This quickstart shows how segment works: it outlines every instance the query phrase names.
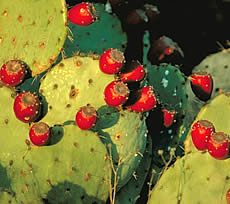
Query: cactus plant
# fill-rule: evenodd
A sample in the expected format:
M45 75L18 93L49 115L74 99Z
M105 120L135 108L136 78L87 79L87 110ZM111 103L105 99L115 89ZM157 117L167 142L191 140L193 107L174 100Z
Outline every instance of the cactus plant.
M32 71L32 75L36 75L49 68L54 63L62 48L67 34L67 28L66 24L67 20L67 13L64 0L53 0L47 1L43 0L35 1L26 0L20 1L12 0L14 1L1 1L0 5L1 11L0 19L1 23L0 36L0 42L1 52L0 65L3 65L7 61L14 59L25 61Z
M127 39L126 35L122 30L120 22L116 16L108 13L105 9L105 5L101 3L93 3L96 11L96 15L100 18L93 23L87 26L82 26L76 25L69 21L70 34L69 32L70 37L66 39L63 49L64 49L64 56L68 57L72 57L76 52L89 53L95 53L100 55L106 50L110 48L116 48L122 51L126 48ZM97 32L102 30L104 32Z
M223 160L218 160L209 155L208 151L199 151L194 145L191 137L192 125L185 140L185 149L186 155L180 159L177 160L163 175L153 190L149 203L161 202L164 203L170 202L191 203L225 203L225 199L226 193L229 188L229 164L230 160L228 158ZM230 131L228 124L229 120L228 119L230 113L229 104L230 100L229 93L222 93L217 96L201 109L194 122L195 123L200 120L209 120L214 126L216 132L223 132L229 135ZM227 120L222 120L223 116ZM167 193L167 197L163 196ZM169 182L173 180L173 182Z

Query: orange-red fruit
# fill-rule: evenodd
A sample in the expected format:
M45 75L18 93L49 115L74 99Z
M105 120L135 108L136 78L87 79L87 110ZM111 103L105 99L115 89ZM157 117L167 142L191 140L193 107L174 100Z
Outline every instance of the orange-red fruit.
M30 129L29 134L30 139L33 144L37 146L47 145L46 144L48 143L50 136L50 129L48 125L46 123L42 122L37 122L39 123L34 123Z
M104 91L104 99L107 104L107 105L116 107L117 106L121 105L127 101L129 94L130 93L128 88L126 84L124 82L118 81L114 81L107 85Z
M191 135L193 143L196 148L201 151L206 149L207 147L207 143L211 135L211 134L215 132L215 129L213 125L210 121L206 120L201 120L197 121L193 124L191 132Z
M175 115L176 114L175 111L169 111L165 109L162 109L162 111L164 114L164 126L167 128L171 126L173 124Z
M207 148L210 155L216 159L226 159L228 157L229 151L229 139L228 135L223 132L214 132L210 137L207 144Z
M107 74L114 74L118 72L119 72L122 67L125 60L123 53L117 49L111 48L107 50L101 55L99 62L99 66L102 72L106 73Z
M16 118L26 123L33 122L39 117L41 106L40 107L40 102L37 96L34 94L30 92L27 92L23 91L16 97L14 103L14 107L13 107Z
M212 76L208 73L204 71L200 71L195 73L190 77L189 76L191 87L193 92L200 100L205 101L209 100L211 96L213 88L213 81Z
M230 189L228 189L228 191L226 193L226 198L227 204L230 204Z
M123 73L120 75L121 79L121 81L140 81L144 78L145 74L145 70L142 65L136 62L132 62L130 66L135 66L133 70L129 72L125 73Z
M89 105L87 105L80 108L80 109L77 113L75 119L76 123L80 129L85 130L87 130L91 128L95 125L96 121L97 115L95 108Z
M21 62L17 60L9 60L11 61L7 61L1 68L0 73L0 79L4 85L5 84L7 86L15 86L21 84L26 74L26 70L24 64Z
M141 112L148 111L156 107L156 103L157 103L155 96L151 87L145 86L147 87L143 87L141 91L141 95L139 100L133 105L132 106L128 106L127 108L132 110L135 111Z
M76 5L68 11L68 19L73 23L77 25L84 26L86 26L92 23L96 20L96 12L95 7L90 3L84 2Z

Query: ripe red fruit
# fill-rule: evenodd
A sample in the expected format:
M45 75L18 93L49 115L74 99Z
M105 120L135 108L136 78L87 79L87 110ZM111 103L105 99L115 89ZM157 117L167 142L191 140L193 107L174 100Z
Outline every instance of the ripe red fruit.
M228 191L226 193L226 198L227 204L230 204L230 189L228 189Z
M162 109L162 111L164 114L164 126L167 128L171 126L173 124L176 112L174 111L169 111L165 109Z
M217 159L226 159L228 157L229 151L229 139L228 135L223 132L216 132L212 134L211 135L208 141L207 146L208 151L211 156Z
M34 123L30 129L29 134L30 139L33 144L37 146L41 146L47 144L49 140L50 136L50 129L48 125L46 123L42 122L37 122L39 123Z
M190 77L189 76L191 87L193 92L200 100L205 101L209 100L211 96L213 88L213 81L212 76L208 73L204 71L200 71L195 73Z
M11 61L7 61L1 68L0 73L0 79L4 85L5 84L7 86L15 86L21 84L26 74L26 70L24 64L21 62L17 60L9 60Z
M126 84L124 82L118 81L114 81L107 85L107 86L104 91L104 99L107 104L107 105L112 106L117 106L121 105L125 102L127 101L129 93L130 93L128 88Z
M197 121L193 124L191 132L191 135L194 146L199 150L205 150L207 147L207 143L209 139L211 134L215 132L215 129L213 125L210 121L206 120L200 120L198 121Z
M96 11L94 5L90 3L83 2L76 5L68 11L68 18L72 23L83 26L86 26L92 23L97 19L96 15Z
M107 74L114 74L120 71L121 67L122 67L125 60L123 53L117 49L111 48L107 50L101 55L99 62L99 64L101 71Z
M14 107L15 116L20 120L23 122L27 123L35 121L39 116L41 108L39 99L38 98L36 95L30 92L27 92L23 91L15 98L14 105L13 109Z
M120 75L121 81L125 82L126 81L140 81L144 78L145 74L145 70L142 65L138 62L136 61L134 61L130 63L127 68L127 72L123 73Z
M87 106L83 106L77 113L75 119L76 123L80 129L85 130L87 130L93 127L96 121L97 115L95 108L89 105L85 105Z
M156 104L157 102L155 96L151 87L146 86L141 89L141 94L140 98L134 105L130 106L126 107L134 111L148 111L154 108L155 106L156 108Z

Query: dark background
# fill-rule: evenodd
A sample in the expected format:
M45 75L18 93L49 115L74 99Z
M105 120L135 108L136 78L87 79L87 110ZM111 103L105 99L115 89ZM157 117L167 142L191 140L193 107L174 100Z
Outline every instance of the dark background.
M124 29L128 35L128 46L126 52L127 55L141 60L141 46L142 34L143 29L152 30L157 38L163 35L171 38L180 46L184 53L184 58L182 64L182 71L188 76L194 66L200 63L200 61L208 55L221 50L221 46L227 48L228 46L226 42L229 38L230 34L229 28L230 12L230 1L225 0L194 0L192 1L180 0L127 0L129 1L122 0L109 0L113 5L113 11L117 14L120 19ZM154 24L147 28L139 27L133 28L130 30L124 22L129 12L130 12L134 9L141 9L145 3L156 5L159 11L160 11L159 20L154 26ZM69 7L83 1L80 0L66 0ZM99 2L106 3L106 0L95 0L92 2Z

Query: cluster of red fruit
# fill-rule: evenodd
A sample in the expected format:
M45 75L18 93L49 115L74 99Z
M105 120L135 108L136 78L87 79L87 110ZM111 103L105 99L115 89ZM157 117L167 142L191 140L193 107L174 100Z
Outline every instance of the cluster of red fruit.
M119 107L125 104L129 98L132 93L127 85L131 82L137 82L143 80L145 75L145 70L142 65L138 61L133 61L128 67L125 67L125 58L122 52L117 49L111 48L103 53L100 57L99 62L99 66L101 71L106 74L112 74L116 75L116 80L111 82L105 87L104 94L104 99L107 105L115 107ZM138 100L132 105L126 106L126 108L135 111L140 111L142 112L150 110L156 106L156 99L154 94L152 88L148 86L144 86L144 87L135 91L135 94L139 93ZM76 122L79 127L84 130L92 128L96 122L97 114L95 109L88 104L80 109L76 115Z
M194 146L199 150L202 151L207 149L210 155L215 158L218 159L225 159L229 157L229 147L230 143L229 142L229 138L227 134L223 132L216 132L214 126L210 121L206 120L198 120L193 124L191 132L191 135Z
M28 123L36 121L40 115L41 111L41 103L38 97L35 93L33 93L26 91L24 91L19 94L16 97L14 101L14 107L13 107L16 118L23 122ZM21 84L25 79L27 72L26 66L24 62L17 60L10 60L5 63L1 68L0 73L0 80L3 85L10 87L14 87ZM30 137L31 142L36 145L43 145L47 143L49 138L50 130L49 126L46 124L42 122L38 123L35 123L31 126L29 135Z

